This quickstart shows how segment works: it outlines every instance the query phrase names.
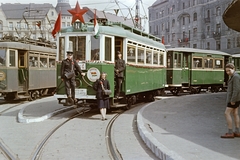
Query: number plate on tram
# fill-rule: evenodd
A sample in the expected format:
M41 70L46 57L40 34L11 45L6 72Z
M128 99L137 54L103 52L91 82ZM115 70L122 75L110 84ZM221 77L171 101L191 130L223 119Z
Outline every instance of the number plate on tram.
M75 89L75 95L82 96L86 96L87 94L87 89Z

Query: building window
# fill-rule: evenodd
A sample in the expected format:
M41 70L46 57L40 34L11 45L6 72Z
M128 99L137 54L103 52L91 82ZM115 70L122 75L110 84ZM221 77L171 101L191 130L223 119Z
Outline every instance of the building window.
M210 50L210 42L207 42L207 48L206 49Z
M172 33L172 41L175 41L175 33Z
M157 35L158 33L158 25L156 25L155 28L154 34Z
M183 17L182 21L183 19L182 24L185 25L185 17Z
M220 7L217 7L216 10L216 15L219 16L221 15L221 11Z
M156 14L156 19L158 19L158 11Z
M210 35L210 26L207 26L207 35Z
M240 47L240 37L237 37L237 47Z
M52 10L51 15L52 16L54 16L54 12Z
M175 19L173 19L172 22L172 27L175 27Z
M149 32L152 33L152 26L149 27Z
M19 22L17 22L17 29L20 29L21 27L21 23Z
M162 17L164 17L164 10L162 10L162 11L161 14L162 12Z
M183 3L183 9L185 9L185 3Z
M207 10L207 18L210 18L210 10Z
M173 5L172 8L172 13L175 12L175 5Z
M13 30L13 22L9 22L9 30Z
M219 23L217 24L216 25L216 32L221 33L221 24Z
M196 0L193 0L193 6L197 5L196 4Z
M216 50L220 50L221 48L221 46L220 41L216 41Z
M230 49L231 47L231 39L228 39L227 42L227 49Z
M237 47L235 45L235 36L233 39L233 48Z
M197 48L197 44L193 44L193 48Z
M62 27L66 27L66 26L65 22L62 22Z
M194 28L193 31L193 37L196 37L197 35L197 28Z
M4 22L0 21L0 30L3 30L3 23Z
M67 26L70 26L70 22L67 22Z
M193 21L197 21L197 13L194 13L193 16Z

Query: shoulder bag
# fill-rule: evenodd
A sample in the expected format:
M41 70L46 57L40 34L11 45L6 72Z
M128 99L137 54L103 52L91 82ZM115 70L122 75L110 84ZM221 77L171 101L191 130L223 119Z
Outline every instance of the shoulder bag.
M68 79L72 78L75 74L75 72L73 70L73 63L75 62L72 62L71 71L66 73L65 72L65 77Z
M105 89L101 81L100 83L102 87L103 93L103 95L111 95L112 94L111 90Z

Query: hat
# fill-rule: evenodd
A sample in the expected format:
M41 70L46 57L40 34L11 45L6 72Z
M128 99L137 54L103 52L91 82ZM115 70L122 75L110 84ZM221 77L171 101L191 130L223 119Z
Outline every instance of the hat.
M67 51L67 55L73 55L73 52L71 51Z
M226 68L234 69L235 67L233 63L228 63L226 66Z

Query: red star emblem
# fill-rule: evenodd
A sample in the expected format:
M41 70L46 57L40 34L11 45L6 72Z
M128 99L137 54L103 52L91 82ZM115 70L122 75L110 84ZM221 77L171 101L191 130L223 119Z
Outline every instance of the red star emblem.
M72 23L74 23L77 19L81 21L82 23L86 23L84 21L83 14L84 14L89 10L85 9L80 9L79 3L77 1L75 8L76 9L73 9L67 11L71 13L73 17L72 18Z

